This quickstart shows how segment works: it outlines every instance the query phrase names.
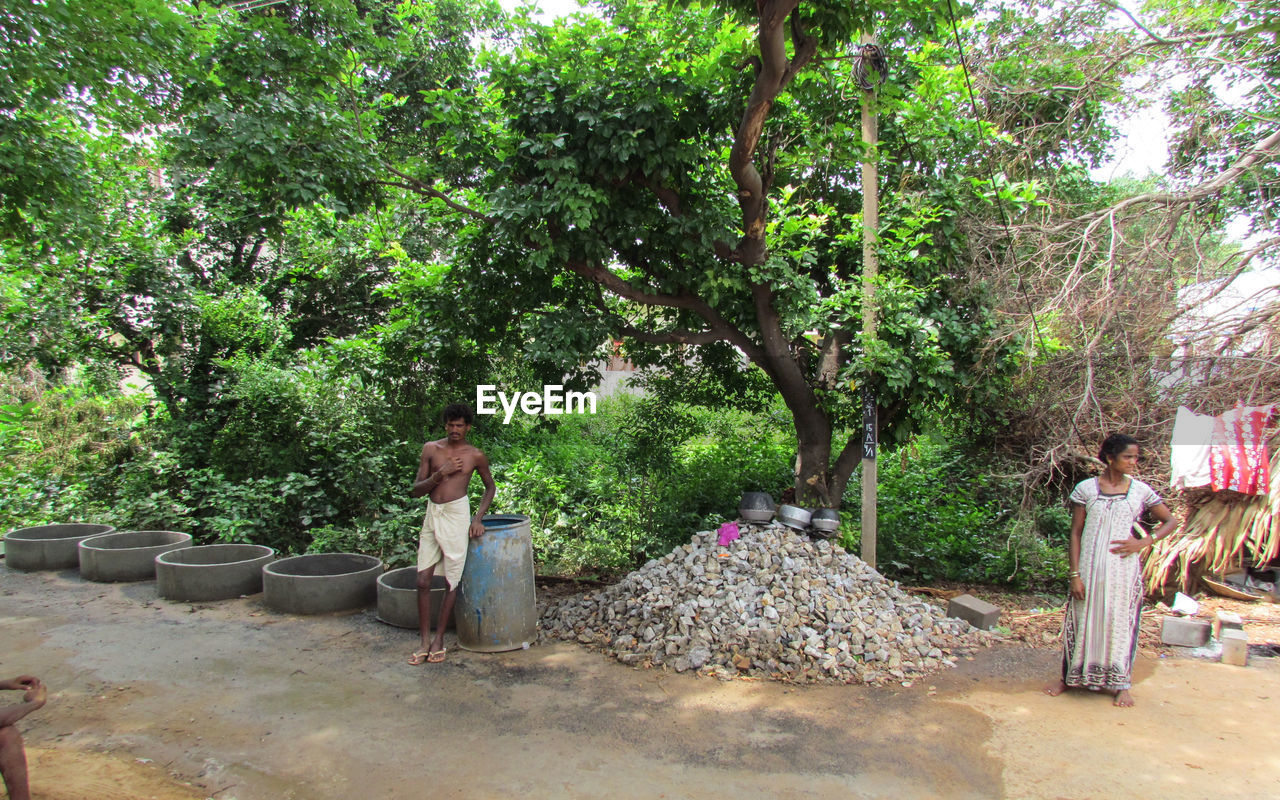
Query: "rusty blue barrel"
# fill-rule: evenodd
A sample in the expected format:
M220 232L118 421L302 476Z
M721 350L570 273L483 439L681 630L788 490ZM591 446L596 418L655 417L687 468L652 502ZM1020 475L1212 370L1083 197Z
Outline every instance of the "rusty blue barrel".
M532 548L529 516L515 514L497 514L483 517L485 532L481 537L469 540L467 559L455 604L455 622L459 646L467 650L482 652L498 652L518 649L535 643L537 635L537 619Z

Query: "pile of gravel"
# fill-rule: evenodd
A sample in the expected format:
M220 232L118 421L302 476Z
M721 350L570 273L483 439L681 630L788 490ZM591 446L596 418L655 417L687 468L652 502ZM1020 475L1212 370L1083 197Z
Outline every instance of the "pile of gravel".
M595 591L554 601L541 614L542 635L596 647L628 664L665 665L679 672L694 670L725 678L746 675L805 682L878 683L909 680L954 665L953 656L966 655L994 638L959 619L945 617L943 609L906 593L857 557L826 541L812 541L783 526L739 523L742 536L725 546L718 545L716 532L702 532L664 557L649 562L618 583Z

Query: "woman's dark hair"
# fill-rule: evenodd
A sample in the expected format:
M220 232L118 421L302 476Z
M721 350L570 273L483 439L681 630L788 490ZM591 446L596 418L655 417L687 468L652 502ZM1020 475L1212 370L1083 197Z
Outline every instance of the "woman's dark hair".
M460 419L470 426L473 422L474 414L468 405L461 403L454 403L445 407L442 416L445 423L453 420Z
M1106 437L1101 446L1098 457L1105 464L1109 464L1111 459L1122 453L1130 446L1140 444L1134 437L1119 433L1113 433Z

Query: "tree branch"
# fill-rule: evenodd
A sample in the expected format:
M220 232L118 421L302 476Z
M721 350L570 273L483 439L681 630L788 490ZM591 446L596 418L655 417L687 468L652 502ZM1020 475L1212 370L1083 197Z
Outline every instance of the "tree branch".
M651 180L638 172L633 172L630 177L633 183L650 190L656 197L661 205L674 216L682 216L681 202L679 193L675 190L664 186Z
M760 0L757 43L760 59L760 65L753 88L737 130L729 161L730 172L738 188L738 200L742 214L742 236L732 258L746 264L761 264L766 250L764 239L767 213L766 195L769 187L753 160L764 126L775 100L800 70L812 60L816 52L817 43L815 38L806 34L798 20L792 19L791 30L795 54L789 61L786 52L786 34L783 27L788 17L796 14L799 0Z
M404 188L422 195L443 201L448 207L482 221L489 223L496 223L497 219L457 202L444 193L421 180L402 172L387 164L386 169L391 173L401 178L403 182L380 181L381 184Z
M832 466L831 471L830 485L833 497L842 498L845 489L851 476L861 459L862 444L860 435L851 435L848 439Z
M247 271L253 269L261 253L262 249L268 237L260 236L255 242L249 255L244 264L244 269Z
M1280 244L1280 237L1272 237L1242 254L1240 262L1232 273L1219 281L1218 285L1204 297L1192 298L1188 305L1180 309L1173 319L1177 320L1189 315L1219 295L1241 275L1256 256L1267 250Z
M682 309L694 313L708 323L710 331L715 333L717 337L711 341L724 340L734 344L755 363L762 363L764 353L760 347L701 298L686 292L671 294L648 292L627 282L607 268L588 264L581 261L570 260L567 264L570 271L601 286L616 295L643 305Z
M1130 19L1136 27L1149 37L1153 42L1163 45L1168 45L1239 38L1251 36L1258 33L1271 32L1276 33L1280 28L1275 22L1263 23L1246 28L1228 32L1210 32L1172 38L1164 38L1153 32L1146 26L1131 12L1113 0L1100 0L1103 4L1120 12Z
M1155 41L1162 44L1172 44L1169 40L1163 38L1153 32L1149 29L1132 13L1127 9L1112 0L1101 0L1102 3L1107 6L1119 11L1130 19L1136 27Z
M763 346L762 359L752 359L771 376L788 406L792 411L798 425L802 424L819 427L829 427L829 422L820 409L820 405L812 387L806 379L783 331L780 316L773 305L774 293L768 285L752 282L751 289Z
M1134 206L1151 204L1169 206L1195 203L1228 186L1245 172L1268 157L1280 153L1280 128L1259 142L1245 155L1229 168L1215 176L1182 192L1151 192L1131 197L1113 206L1076 217L1046 230L1051 233L1061 233L1081 223L1090 223L1090 228L1102 220Z
M661 332L647 331L628 324L621 324L616 327L620 334L651 344L680 344L703 345L719 341L727 341L724 336L714 330L694 331L675 329Z
M821 344L819 360L815 374L815 382L820 386L827 388L833 388L836 382L844 349L851 339L849 332L842 329L837 329L828 334Z

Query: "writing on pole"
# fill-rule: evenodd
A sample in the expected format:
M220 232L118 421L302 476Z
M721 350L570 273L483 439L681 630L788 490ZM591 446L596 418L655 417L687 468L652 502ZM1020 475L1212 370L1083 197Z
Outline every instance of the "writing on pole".
M870 386L863 389L862 405L863 409L863 417L862 456L863 460L875 460L877 447L877 413L876 396Z

